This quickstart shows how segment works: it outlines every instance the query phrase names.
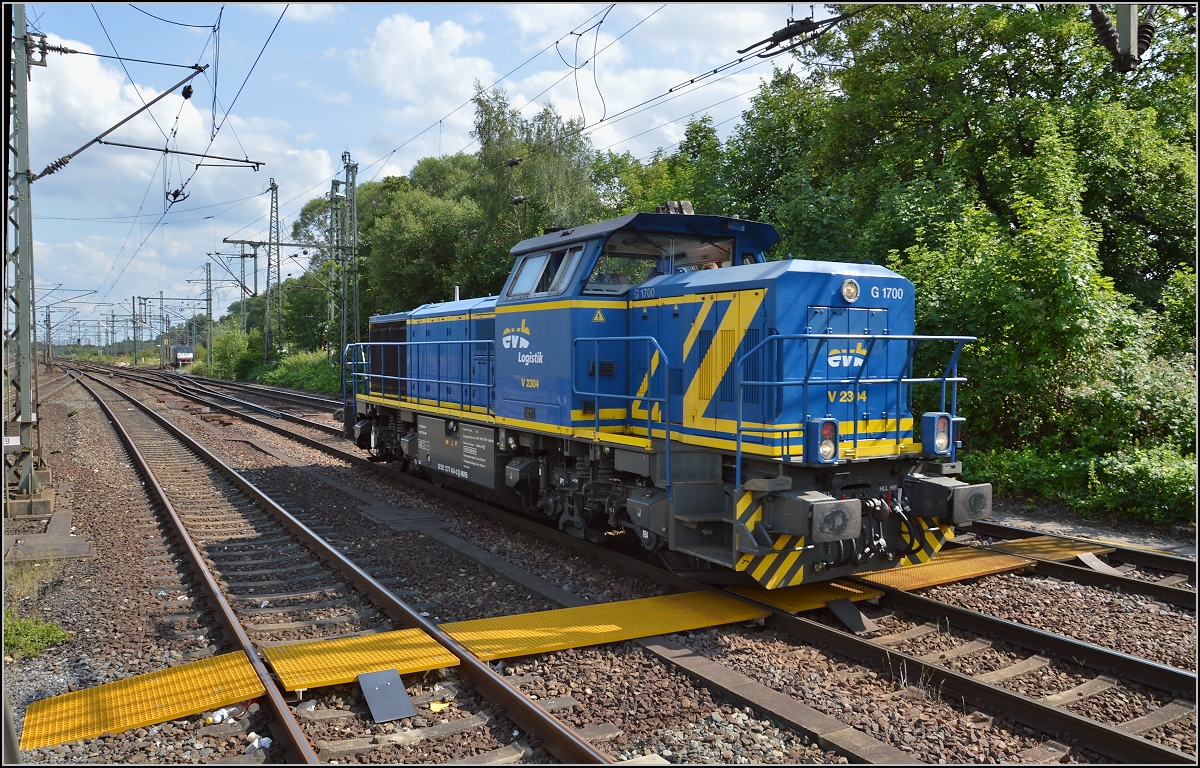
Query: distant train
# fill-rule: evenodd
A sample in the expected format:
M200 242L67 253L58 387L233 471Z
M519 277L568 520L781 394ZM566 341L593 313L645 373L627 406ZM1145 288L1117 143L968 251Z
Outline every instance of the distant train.
M774 588L927 561L959 527L991 514L991 485L963 483L957 454L964 419L956 414L959 356L971 337L914 336L914 291L910 281L881 266L794 260L766 261L764 253L780 239L773 226L749 220L683 213L677 204L665 212L636 214L548 233L516 244L512 271L499 296L440 303L370 319L370 342L346 347L345 434L377 459L420 467L436 481L556 522L561 529L596 541L611 531L627 531L676 567L728 569L735 579ZM914 359L925 360L937 356L935 375L914 376ZM913 417L913 391L919 386L933 409Z
M194 350L193 346L187 345L177 345L170 348L170 364L172 368L182 369L191 365L194 360Z

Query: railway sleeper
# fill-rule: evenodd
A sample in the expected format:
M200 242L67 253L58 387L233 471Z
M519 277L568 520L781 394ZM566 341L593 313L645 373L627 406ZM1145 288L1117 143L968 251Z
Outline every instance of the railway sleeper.
M353 706L348 709L306 709L302 705L295 708L295 713L298 719L314 722L322 722L350 717L370 717L370 711L366 706ZM461 691L454 683L445 683L437 690L409 697L414 707L422 706L435 702L445 702L455 699ZM311 703L315 708L315 700Z
M267 632L342 624L371 619L378 618L380 612L376 609L370 608L359 612L328 617L319 619L303 620L265 624L243 624L247 631L254 632Z
M357 738L338 741L317 741L319 757L324 761L338 759L388 746L410 746L418 743L484 727L494 719L495 715L487 710L465 717L428 727L414 729L398 733ZM535 702L543 709L549 712L554 712L576 707L580 702L569 696Z

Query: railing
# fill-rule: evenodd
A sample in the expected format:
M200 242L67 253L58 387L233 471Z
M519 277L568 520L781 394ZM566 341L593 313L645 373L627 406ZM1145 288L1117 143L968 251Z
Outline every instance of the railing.
M445 402L465 411L472 405L470 397L465 396L465 387L479 387L487 390L486 405L487 413L494 413L495 397L494 366L494 340L488 339L464 340L392 342L376 342L347 345L344 354L345 388L345 405L349 409L358 394L370 394L373 384L378 382L380 393L386 393L385 382L393 382L398 385L396 391L399 397L413 396L418 401L422 398L421 392L410 394L400 383L435 384L436 406L441 408ZM373 348L378 348L382 360L384 348L396 348L398 361L404 354L407 371L415 371L418 375L404 376L370 372L371 356ZM452 346L458 349L459 375L457 379L441 379L443 352ZM409 349L418 352L420 347L432 347L437 350L436 367L438 376L434 378L419 375L426 363L416 354L407 354ZM473 365L477 353L473 348L464 352L465 345L477 345L486 352L487 368L486 381L477 380L474 374ZM458 402L443 399L442 390L443 385L460 386L460 397ZM481 357L486 353L478 352Z
M591 395L594 399L594 432L597 438L600 433L601 398L619 400L634 403L644 401L648 404L646 422L647 438L653 444L653 409L648 405L654 403L660 404L663 417L665 452L665 480L668 499L672 501L670 448L671 424L669 411L670 399L669 376L664 375L669 369L668 357L655 337L645 336L586 337L574 339L572 349L572 395ZM601 342L640 342L645 343L647 366L647 389L645 395L636 395L600 392L601 359L599 352ZM577 358L576 347L582 343L592 343L594 353L592 371L588 376L593 380L594 391L581 391L576 385ZM664 372L662 378L664 392L661 397L655 397L651 394L654 384L654 370L660 367ZM659 359L657 366L653 363L656 355ZM632 421L633 410L631 406L629 415Z
M775 334L767 337L738 358L735 373L737 401L736 452L736 488L742 489L742 467L743 435L748 432L762 435L784 433L784 449L790 453L790 437L793 427L746 427L743 420L743 387L754 386L783 388L793 386L802 386L800 430L804 430L809 416L808 405L809 386L844 385L853 383L855 406L862 386L893 383L896 388L895 440L898 449L902 438L901 415L904 410L904 384L941 383L940 410L955 416L957 407L957 384L967 380L958 376L957 367L959 358L966 343L977 341L977 337L849 334ZM769 344L781 344L789 340L819 342L806 365L804 378L769 381L743 380L743 367L750 357ZM812 373L829 341L867 341L867 347L856 375L833 379L812 379ZM925 341L953 341L957 344L941 377L911 377L903 374L910 373L918 345ZM879 378L864 378L872 353L881 340L886 362L887 347L894 342L904 342L907 346L905 361L898 375ZM853 441L856 455L859 447L858 419L854 419ZM947 386L949 384L950 408L946 408ZM955 445L951 440L951 460L954 461ZM785 359L780 353L776 359ZM885 427L887 419L885 409L884 416Z

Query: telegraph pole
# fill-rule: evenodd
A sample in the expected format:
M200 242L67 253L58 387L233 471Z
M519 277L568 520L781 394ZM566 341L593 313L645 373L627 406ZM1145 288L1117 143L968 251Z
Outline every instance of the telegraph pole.
M356 179L358 164L351 161L351 155L347 150L342 156L345 172L345 198L343 210L343 234L342 243L346 256L346 262L349 268L352 291L353 339L356 344L360 339L360 331L358 241L357 208L356 203ZM342 341L342 348L339 352L339 358L350 338L344 335Z
M341 180L335 178L331 181L328 237L331 249L330 253L333 270L330 276L328 302L328 333L331 338L335 327L340 328L340 337L341 345L335 349L331 340L330 344L330 359L340 361L341 351L344 347L346 328L345 305L345 281L344 254L342 247L342 220L341 213L343 197L340 190Z
M281 346L282 324L282 296L280 270L280 244L278 202L278 186L272 177L269 188L271 193L266 296L264 320L264 361L268 358L270 353L278 350Z
M29 54L30 46L24 5L5 6L6 25L10 27L9 91L8 186L8 218L5 255L5 313L11 315L4 336L5 346L4 447L6 515L32 513L47 502L41 496L42 480L38 475L40 467L35 455L35 445L39 440L35 399L36 376L36 353L34 349L34 310L32 232L29 155L28 85L31 62ZM9 423L17 424L16 435L8 434Z
M206 338L206 366L211 366L212 348L212 320L213 322L211 263L206 261L205 265L206 277L206 316L207 318L205 340Z

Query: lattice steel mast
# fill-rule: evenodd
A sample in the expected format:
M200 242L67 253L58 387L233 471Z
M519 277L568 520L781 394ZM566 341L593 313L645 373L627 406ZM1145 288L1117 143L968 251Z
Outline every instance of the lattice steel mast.
M28 96L30 57L24 4L5 8L10 28L10 55L8 59L9 103L8 170L8 219L6 235L8 246L5 251L5 295L4 406L5 426L4 443L6 514L11 512L12 500L29 500L41 490L35 446L37 442L35 321L30 190ZM15 423L17 435L9 435L8 425Z

